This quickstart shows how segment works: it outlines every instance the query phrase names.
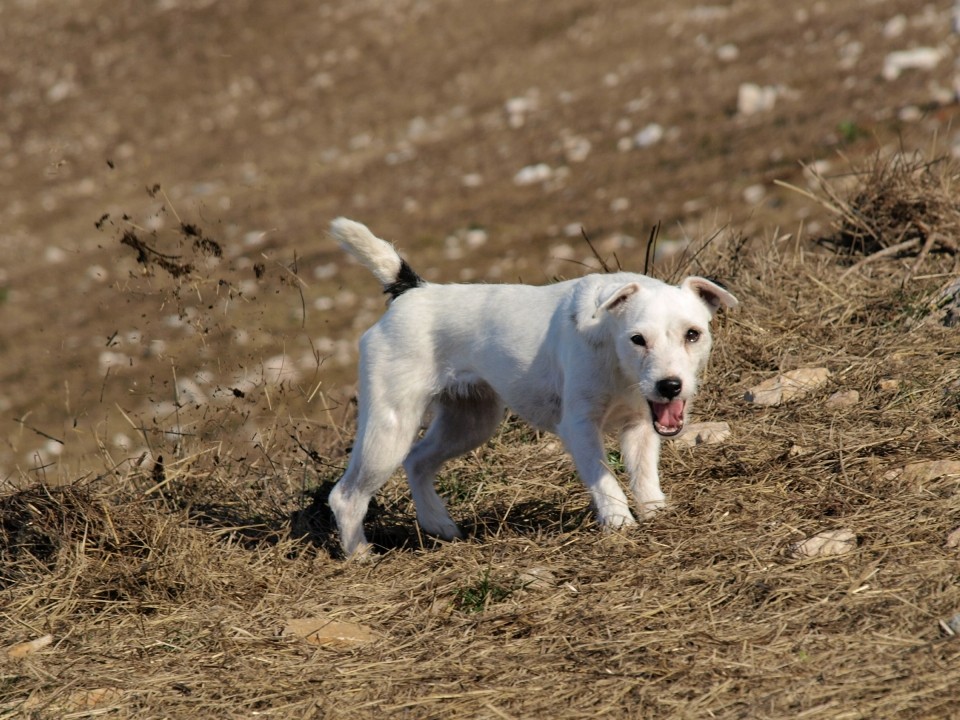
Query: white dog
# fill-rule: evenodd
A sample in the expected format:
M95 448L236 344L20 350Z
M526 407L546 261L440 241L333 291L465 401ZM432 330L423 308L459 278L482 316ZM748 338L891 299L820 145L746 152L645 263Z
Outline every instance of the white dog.
M414 500L418 520L424 531L448 540L463 537L433 485L441 464L480 445L493 434L508 407L535 427L556 433L565 444L589 493L600 524L612 528L635 524L627 498L605 462L603 431L619 429L622 457L630 477L629 486L644 519L666 504L658 478L660 437L680 433L712 345L709 322L719 307L736 307L738 300L719 285L700 277L689 277L676 287L642 275L627 273L595 274L546 286L511 284L433 284L425 282L403 261L391 244L374 236L365 225L340 217L332 222L331 231L343 248L374 273L392 299L385 315L363 335L360 345L358 431L348 468L328 497L347 557L369 549L362 525L371 498L402 462ZM428 408L434 417L422 438L414 445Z

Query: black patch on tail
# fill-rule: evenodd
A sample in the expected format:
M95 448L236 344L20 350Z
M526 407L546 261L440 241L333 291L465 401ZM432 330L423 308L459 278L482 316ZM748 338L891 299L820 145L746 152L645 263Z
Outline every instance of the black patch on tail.
M405 260L401 259L401 267L394 281L384 286L384 293L389 294L392 300L409 290L422 286L424 283L423 279L410 267Z

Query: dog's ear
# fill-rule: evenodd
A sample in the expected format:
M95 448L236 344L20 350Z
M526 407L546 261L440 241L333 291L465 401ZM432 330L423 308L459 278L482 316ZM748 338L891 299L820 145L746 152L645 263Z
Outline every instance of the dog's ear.
M713 315L720 307L733 308L738 306L739 302L735 296L717 283L699 276L690 276L683 281L681 287L695 293L708 307Z
M599 316L601 312L608 312L615 313L622 309L626 300L633 295L641 290L641 286L637 282L633 282L608 290L604 290L600 295L598 299L599 304L594 315L595 318Z

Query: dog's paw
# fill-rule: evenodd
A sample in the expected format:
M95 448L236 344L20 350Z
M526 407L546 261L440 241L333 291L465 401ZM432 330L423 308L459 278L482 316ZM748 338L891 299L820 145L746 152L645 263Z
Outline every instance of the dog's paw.
M363 564L372 563L378 557L377 553L369 542L364 541L349 551L345 551L345 559L351 563Z
M442 539L446 541L450 541L464 538L463 533L452 519L448 516L444 518L429 517L431 518L418 517L418 522L423 530L428 534Z
M637 521L629 511L623 511L612 513L597 518L605 530L614 530L637 525Z
M640 515L643 520L648 520L654 517L656 514L667 506L667 501L665 497L661 496L660 498L645 501L638 503L640 510Z

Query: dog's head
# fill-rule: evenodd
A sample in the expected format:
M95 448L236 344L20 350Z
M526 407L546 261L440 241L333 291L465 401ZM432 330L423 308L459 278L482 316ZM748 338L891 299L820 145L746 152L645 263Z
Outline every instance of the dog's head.
M738 305L737 298L719 285L702 277L690 276L676 287L646 277L620 285L610 285L598 298L598 316L606 316L606 325L612 332L616 353L622 372L644 397L649 405L655 430L662 436L674 436L682 430L688 403L696 393L698 378L708 358L712 344L709 323L719 307L733 308Z

